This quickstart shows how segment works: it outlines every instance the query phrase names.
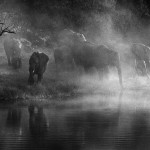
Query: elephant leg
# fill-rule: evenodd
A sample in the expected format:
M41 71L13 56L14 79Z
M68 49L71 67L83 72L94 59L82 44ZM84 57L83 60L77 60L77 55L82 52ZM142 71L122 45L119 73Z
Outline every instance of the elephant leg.
M144 63L145 75L146 75L148 79L150 79L149 75L148 71L149 72L148 70L149 66L149 62L144 61Z
M34 84L34 80L33 75L30 74L29 76L28 83L29 85L33 85Z
M107 67L99 69L98 74L99 72L99 78L102 79L107 78L109 73L109 69L110 68Z
M122 87L123 87L122 74L121 67L117 67L118 74L119 78L119 82L121 86Z
M145 70L145 66L143 61L141 60L137 60L136 58L135 63L135 69L138 76L146 74L144 72Z
M40 83L43 77L43 74L38 74L38 83Z
M12 65L14 68L15 69L21 68L20 67L20 59L18 58L13 58L12 61Z
M7 56L8 62L9 67L11 64L11 60L10 56Z
M123 87L122 74L122 70L121 69L119 56L118 55L115 62L115 67L117 68L119 80L119 82L122 89Z
M138 64L138 62L135 58L135 68L134 66L136 74L139 75Z
M131 69L130 76L132 78L136 78L137 76L136 65L136 61L134 57L132 58L131 59L129 63L129 69Z
M138 60L136 63L136 68L138 75L146 76L145 75L147 76L147 70L145 61L141 60Z
M121 67L120 58L118 53L115 54L117 55L113 55L115 56L108 58L112 61L109 61L108 65L116 68L118 73L119 82L121 89L123 88L123 84L122 75L122 71Z
M150 62L147 62L146 65L148 75L149 73L150 75Z

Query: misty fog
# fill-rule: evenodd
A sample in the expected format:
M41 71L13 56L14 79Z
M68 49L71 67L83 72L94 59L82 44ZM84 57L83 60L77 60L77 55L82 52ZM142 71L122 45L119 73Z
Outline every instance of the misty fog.
M70 46L75 47L79 47L77 40L82 41L86 41L94 45L104 45L109 49L118 53L120 60L120 64L122 72L123 85L125 89L141 87L149 87L149 81L147 76L142 74L139 69L139 75L136 71L135 64L135 57L131 51L133 43L141 43L149 47L149 5L148 1L138 1L136 2L132 1L112 0L70 1L66 0L62 1L47 1L37 0L39 1L32 0L30 1L26 0L22 1L16 0L3 0L0 5L1 7L0 14L2 23L4 21L6 25L16 32L16 34L5 34L1 36L1 54L2 74L7 72L11 73L16 72L4 66L7 60L3 46L3 41L7 38L13 38L18 42L18 46L22 49L23 66L20 70L21 74L15 73L20 77L11 85L16 84L14 89L18 90L18 86L22 87L21 91L25 88L27 92L25 95L36 95L37 91L35 89L42 89L41 95L57 95L60 91L59 86L61 86L63 92L66 87L70 93L75 93L81 89L94 92L93 88L103 90L108 89L113 91L119 89L118 75L116 67L108 67L109 72L102 78L99 76L99 72L104 72L94 67L92 67L86 72L83 66L77 66L75 62L74 63L70 61L71 50ZM31 55L34 51L38 51L46 53L50 58L41 87L32 88L27 86L27 82L24 81L28 79L28 62ZM54 53L58 48L64 60L62 64L57 66L55 60ZM86 55L86 60L90 60L91 56ZM76 41L73 36L78 36ZM6 86L5 82L2 89ZM28 92L33 89L33 92ZM73 50L77 52L76 48ZM22 83L18 83L22 80ZM14 92L18 93L14 90Z
M149 150L149 126L150 72L150 4L148 0L63 0L0 0L0 100L1 104L0 109L0 149L5 150L20 149L29 149L33 148L38 149L69 149L94 150L98 149L107 150ZM48 56L49 60L47 64L38 70L34 69L30 72L31 69L29 61L34 52L43 53ZM4 44L7 41L6 45L20 53L22 67L15 69L9 62ZM39 75L35 73L45 69L41 82L38 82ZM35 82L31 86L28 81L31 74ZM35 61L43 60L39 56L39 60L33 60L37 66L43 66Z

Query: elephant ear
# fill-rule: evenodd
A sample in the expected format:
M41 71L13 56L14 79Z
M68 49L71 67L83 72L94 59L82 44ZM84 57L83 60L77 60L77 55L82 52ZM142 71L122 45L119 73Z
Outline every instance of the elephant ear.
M46 54L42 53L39 53L40 65L42 67L46 66L47 62L48 64L49 58Z
M29 62L31 64L39 64L39 60L40 62L39 57L39 53L38 52L34 52L31 56Z

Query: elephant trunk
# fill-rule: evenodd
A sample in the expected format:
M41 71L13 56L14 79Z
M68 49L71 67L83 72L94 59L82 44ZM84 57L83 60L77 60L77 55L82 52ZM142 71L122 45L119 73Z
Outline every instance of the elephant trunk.
M122 89L123 87L122 74L121 67L119 66L117 70L118 70L119 82L121 86Z
M33 78L34 74L34 71L31 67L30 65L29 69L29 73L28 84L32 85L33 83L34 85L34 76Z
M122 74L122 72L120 62L119 55L117 53L116 63L116 67L118 72L119 82L122 89L123 87Z

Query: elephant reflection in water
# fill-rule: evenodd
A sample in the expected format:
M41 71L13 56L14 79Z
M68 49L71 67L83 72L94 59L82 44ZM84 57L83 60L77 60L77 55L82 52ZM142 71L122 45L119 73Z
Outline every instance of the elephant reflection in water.
M34 140L37 140L35 139L39 140L40 143L40 139L42 139L46 138L46 137L48 130L48 126L45 114L44 115L43 108L41 107L36 107L32 105L31 104L28 108L29 116L29 127L31 136L34 137ZM42 143L42 140L41 141Z
M20 128L21 124L21 109L19 108L10 108L8 111L7 119L6 122L6 126L9 127L16 128Z
M2 140L0 140L0 148L1 150L4 149L15 149L15 148L20 146L20 143L17 141L20 140L21 142L22 138L23 132L22 133L23 130L21 122L22 112L20 108L13 107L9 107L11 108L8 108L6 119L5 126L3 127L6 127L2 129L1 136Z

